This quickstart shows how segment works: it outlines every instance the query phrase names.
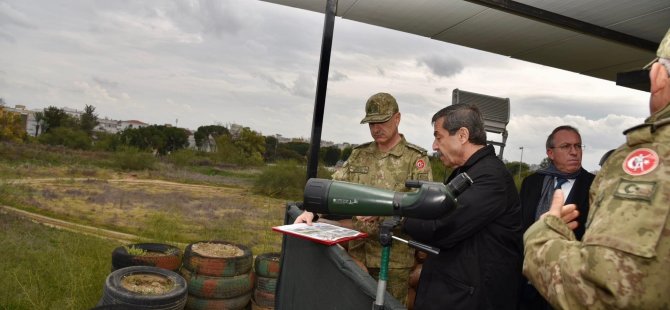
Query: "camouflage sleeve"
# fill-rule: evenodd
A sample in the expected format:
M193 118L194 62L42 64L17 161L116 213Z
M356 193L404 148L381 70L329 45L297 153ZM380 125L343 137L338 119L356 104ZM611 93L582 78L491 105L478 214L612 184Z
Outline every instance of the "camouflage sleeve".
M663 303L663 294L667 294L667 270L666 262L660 263L662 269L650 273L646 266L653 265L652 260L625 252L612 247L586 244L574 240L574 236L567 226L557 217L547 216L530 227L524 235L525 256L523 266L523 273L552 306L557 309L609 309L616 308L649 309L656 308Z

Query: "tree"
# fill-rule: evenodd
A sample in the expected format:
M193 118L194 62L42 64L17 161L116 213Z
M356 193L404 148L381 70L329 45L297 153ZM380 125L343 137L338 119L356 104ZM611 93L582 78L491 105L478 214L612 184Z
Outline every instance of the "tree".
M129 128L125 130L120 134L121 138L120 139L122 144L135 147L140 150L149 151L155 151L162 155L181 149L188 147L188 132L181 128L171 127L160 125L153 125L151 126L136 128Z
M265 162L274 162L276 159L277 155L277 151L279 143L277 138L273 136L265 136L265 151L263 155Z
M80 129L87 133L90 137L94 128L99 124L98 119L98 115L94 113L95 109L92 105L85 105L84 113L80 117L79 126L80 124Z
M21 116L18 114L5 111L4 106L4 100L0 106L0 141L6 141L19 142L26 138L26 133Z
M218 136L225 135L230 135L229 131L226 127L218 125L210 125L206 126L199 126L194 135L196 146L199 150L207 151L214 150L215 152L216 142L212 143L210 137L215 141Z
M539 165L540 169L544 169L548 168L551 162L549 158L547 157L545 157L540 163Z
M43 110L42 119L44 121L43 128L42 132L48 132L53 129L60 127L79 128L78 124L79 120L69 115L63 110L53 106L49 106Z
M325 147L321 148L320 152L322 159L323 163L327 166L335 166L341 155L341 151L338 147L332 146L328 146L330 147Z

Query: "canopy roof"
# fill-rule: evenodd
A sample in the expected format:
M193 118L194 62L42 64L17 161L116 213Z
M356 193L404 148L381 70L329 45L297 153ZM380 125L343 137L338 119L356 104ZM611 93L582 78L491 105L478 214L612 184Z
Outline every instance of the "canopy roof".
M504 0L339 0L336 15L343 18L427 37L437 40L473 48L612 81L616 81L617 73L638 70L655 57L655 49L670 26L670 0L563 0L559 1L533 0L508 1ZM264 0L273 3L324 13L327 1L303 0Z

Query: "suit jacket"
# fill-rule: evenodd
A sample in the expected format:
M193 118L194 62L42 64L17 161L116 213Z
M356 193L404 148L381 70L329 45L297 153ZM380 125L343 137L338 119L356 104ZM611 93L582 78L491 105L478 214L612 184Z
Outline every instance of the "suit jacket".
M589 189L595 177L596 176L581 168L581 172L575 181L566 201L566 205L573 203L577 205L577 209L580 213L577 220L579 224L574 231L577 240L581 240L585 230L585 226L589 210ZM541 192L545 175L535 173L530 175L523 180L520 192L521 207L522 213L522 225L524 233L535 221L536 212L541 196Z
M524 232L535 222L535 217L540 199L545 175L534 173L525 178L522 183L520 193L522 220L522 228ZM566 204L575 203L580 213L577 219L579 226L573 231L577 240L581 240L585 230L585 226L589 211L589 189L595 177L596 176L581 168L581 172L577 178L566 200ZM552 309L548 303L523 275L521 275L521 284L519 290L519 304L517 309L522 310L533 310Z

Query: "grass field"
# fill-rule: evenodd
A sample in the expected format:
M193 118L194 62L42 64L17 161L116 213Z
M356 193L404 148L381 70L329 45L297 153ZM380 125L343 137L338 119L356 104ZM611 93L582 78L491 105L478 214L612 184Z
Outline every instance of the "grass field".
M280 252L282 235L272 231L270 227L283 224L286 201L252 193L251 187L260 170L213 167L194 167L187 170L159 162L152 170L128 171L116 169L107 160L113 155L57 149L46 149L42 146L22 146L9 150L6 144L0 144L0 204L65 221L139 236L137 240L123 241L106 239L44 226L10 213L0 213L0 246L4 254L0 266L0 309L91 309L101 297L104 280L111 270L111 253L114 248L129 242L161 242L180 246L197 241L218 240L242 244L251 248L254 255L270 252ZM52 152L42 158L38 154L44 152Z

